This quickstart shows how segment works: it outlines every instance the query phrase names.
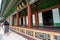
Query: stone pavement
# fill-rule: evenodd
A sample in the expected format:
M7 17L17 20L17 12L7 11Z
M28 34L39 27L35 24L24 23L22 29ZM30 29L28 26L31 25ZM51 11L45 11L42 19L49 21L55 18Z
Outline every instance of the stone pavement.
M10 35L4 34L3 28L1 26L0 29L0 40L28 40L20 35L16 34L16 33L11 31L10 29L9 34Z

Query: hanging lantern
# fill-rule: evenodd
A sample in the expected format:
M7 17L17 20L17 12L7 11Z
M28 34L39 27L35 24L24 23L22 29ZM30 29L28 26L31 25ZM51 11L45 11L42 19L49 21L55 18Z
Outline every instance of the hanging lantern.
M22 8L21 4L20 6L19 4L19 8Z

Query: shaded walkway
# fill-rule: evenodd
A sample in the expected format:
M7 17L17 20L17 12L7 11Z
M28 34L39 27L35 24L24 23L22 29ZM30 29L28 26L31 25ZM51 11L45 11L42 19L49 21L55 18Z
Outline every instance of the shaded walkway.
M9 35L4 35L3 30L0 26L0 40L28 40L26 39L20 35L17 34L11 31L10 30Z

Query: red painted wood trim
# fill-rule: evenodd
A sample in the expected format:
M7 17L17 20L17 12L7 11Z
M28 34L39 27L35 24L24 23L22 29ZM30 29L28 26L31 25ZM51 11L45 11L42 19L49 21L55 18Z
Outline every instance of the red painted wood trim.
M18 27L19 25L19 14L17 12L16 17L16 23Z
M36 21L35 25L38 26L39 26L39 20L38 15L38 11L36 11L35 14L35 23Z
M40 12L45 12L51 10L55 8L60 8L60 5L56 5L58 6L55 6L48 8L38 11Z
M27 7L28 19L28 28L32 28L32 16L30 4L28 4Z
M12 15L12 27L14 24L14 15Z

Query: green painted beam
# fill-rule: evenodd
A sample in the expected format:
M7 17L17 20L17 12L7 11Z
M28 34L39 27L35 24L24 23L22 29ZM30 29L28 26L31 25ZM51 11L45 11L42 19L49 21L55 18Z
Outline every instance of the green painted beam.
M39 11L43 9L48 8L53 6L58 5L58 0L41 0L41 4L38 6L37 6ZM35 8L32 6L36 6L37 2L35 5L35 3L31 5L31 12L34 13L35 12ZM54 1L54 2L53 3L53 1Z
M12 14L12 13L16 11L16 7L17 3L21 0L17 0L17 1L11 8L4 16L6 18Z
M2 0L2 9L1 13L5 12L4 11L7 0Z
M58 0L50 0L47 2L39 5L38 8L39 11L43 9L47 8L58 5Z
M5 0L5 3L2 4L5 5L3 10L3 14L4 12L11 0ZM4 2L4 1L3 0L3 2Z
M42 1L44 0L40 1L42 2L38 7L38 9L39 11L43 9L47 8L58 5L58 0L48 0L50 1L46 0ZM14 4L13 6L8 12L5 16L6 17L8 17L10 15L15 11L16 11L16 7L15 9L17 3L18 3L18 2ZM31 8L32 12L33 14L35 10L35 8ZM22 17L24 15L24 11L23 11L20 13ZM48 1L48 2L47 3L47 1Z

